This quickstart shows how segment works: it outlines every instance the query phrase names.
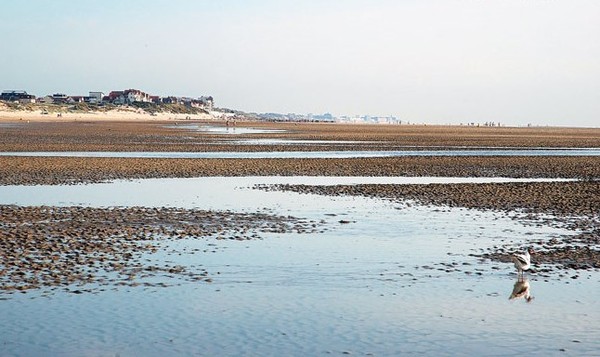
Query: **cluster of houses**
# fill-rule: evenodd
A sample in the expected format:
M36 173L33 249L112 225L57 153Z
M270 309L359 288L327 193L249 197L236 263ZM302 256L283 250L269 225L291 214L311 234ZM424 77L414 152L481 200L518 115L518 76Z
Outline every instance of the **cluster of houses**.
M102 92L90 91L88 96L75 95L70 96L60 93L39 97L29 94L25 91L19 90L9 90L3 91L0 95L0 100L9 102L30 103L63 104L67 104L86 103L99 105L108 103L118 105L126 105L136 103L175 104L180 104L192 107L213 110L213 96L203 96L198 98L167 96L168 97L154 96L137 89L127 89L120 91L112 91L106 95Z

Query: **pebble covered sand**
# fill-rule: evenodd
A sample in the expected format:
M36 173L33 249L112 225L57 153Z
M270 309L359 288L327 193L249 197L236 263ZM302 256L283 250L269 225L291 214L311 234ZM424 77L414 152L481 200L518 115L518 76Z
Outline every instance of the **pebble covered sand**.
M298 175L341 176L452 176L477 177L572 178L581 181L550 183L408 185L302 186L281 186L268 188L332 195L359 195L432 205L496 210L536 224L561 225L573 230L575 234L551 241L530 242L539 252L536 259L559 269L600 269L600 157L586 156L562 157L413 157L326 159L186 159L35 157L2 156L0 160L0 185L77 184L119 179L215 176ZM159 266L142 261L142 256L156 250L161 240L188 237L204 239L259 239L264 232L319 232L322 222L306 222L300 218L255 214L148 208L19 207L5 205L0 207L0 227L2 263L0 271L0 289L10 293L35 288L63 288L76 293L86 291L85 282L95 282L100 286L126 284L152 284L152 277L161 274L210 281L210 274L201 267ZM468 147L600 147L600 129L409 126L270 123L238 123L238 128L247 127L279 130L260 134L212 134L192 129L194 125L225 126L218 122L203 123L87 121L0 122L0 151L282 151L317 150L392 150L434 148L450 149ZM360 141L333 145L291 144L287 145L241 144L236 140L257 138L307 140ZM522 247L502 246L485 253L481 257L505 261L509 252ZM207 250L218 249L218 243L212 243ZM142 276L148 279L132 279Z
M202 266L194 267L174 266L167 264L157 265L142 259L144 255L159 250L161 241L183 239L202 239L210 242L203 249L195 248L190 254L214 253L219 248L216 242L223 239L243 241L260 238L263 233L314 233L317 229L317 223L293 218L260 213L215 212L189 209L136 207L130 208L40 207L24 207L4 205L0 207L0 256L2 263L0 273L0 291L23 291L35 288L63 289L76 293L90 291L84 283L98 283L100 288L113 285L158 285L150 279L162 274L195 281L212 281L210 274Z
M0 157L0 185L70 184L99 182L118 179L219 176L367 176L418 176L556 178L594 179L600 176L600 157L483 157L403 157L336 159L332 158L278 159L167 159L145 158L89 158L67 157Z

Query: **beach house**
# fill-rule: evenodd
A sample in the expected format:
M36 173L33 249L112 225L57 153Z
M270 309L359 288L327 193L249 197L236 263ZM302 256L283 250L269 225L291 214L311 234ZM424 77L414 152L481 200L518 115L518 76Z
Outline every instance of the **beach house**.
M35 103L36 97L33 95L29 94L25 91L21 90L4 90L0 95L0 100L5 101L11 102L30 103Z

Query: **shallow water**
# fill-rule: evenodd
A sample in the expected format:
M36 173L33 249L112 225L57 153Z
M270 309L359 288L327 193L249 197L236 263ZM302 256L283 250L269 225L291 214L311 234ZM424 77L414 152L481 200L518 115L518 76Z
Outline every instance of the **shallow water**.
M286 132L286 130L278 129L262 129L230 126L230 127L224 126L226 127L204 125L190 124L178 124L174 125L165 126L168 128L172 128L185 130L196 131L214 134L242 135L249 134L256 134L277 133Z
M491 178L481 177L475 178L453 177L379 177L345 176L328 177L320 176L256 176L254 177L218 177L127 180L118 180L111 183L80 185L0 186L0 204L71 206L69 205L102 207L119 206L163 206L225 210L254 210L258 208L284 208L288 210L298 210L298 201L287 201L288 194L279 192L265 193L259 190L249 190L255 185L282 184L330 185L343 184L419 184L442 183L543 182L553 182L574 181L570 179L520 178ZM315 201L311 198L303 204L310 205ZM335 201L323 200L324 204L335 204Z
M348 145L370 145L377 144L381 145L381 142L373 141L364 141L342 140L319 140L297 139L255 139L233 140L221 141L225 143L241 145L294 145L317 146L325 146Z
M165 250L147 258L207 269L213 283L167 280L172 286L167 288L145 287L110 289L93 294L78 295L57 291L46 297L40 292L12 295L0 303L0 355L153 355L219 355L224 356L255 355L363 355L390 356L403 354L451 355L505 355L509 354L556 355L564 348L567 355L595 355L600 349L600 273L584 272L576 279L529 275L534 302L508 301L516 279L512 265L478 260L470 255L497 244L547 238L567 232L541 226L525 226L500 214L462 209L439 209L364 198L323 196L254 190L253 185L275 183L399 183L402 178L317 178L251 177L239 178L156 179L73 186L0 187L0 203L109 206L169 206L238 211L264 211L326 221L326 232L313 234L267 234L262 240L242 241L185 240L163 243ZM191 247L204 247L215 243L220 249L215 253L192 253ZM421 182L445 178L420 178Z
M387 151L272 151L250 152L125 152L99 152L77 151L53 152L0 152L0 156L41 157L91 157L118 158L215 158L221 159L230 158L244 159L277 158L293 159L298 158L365 158L388 157L429 156L529 156L537 157L544 156L600 156L600 149L588 149L567 148L563 149L493 149L453 150L409 150Z

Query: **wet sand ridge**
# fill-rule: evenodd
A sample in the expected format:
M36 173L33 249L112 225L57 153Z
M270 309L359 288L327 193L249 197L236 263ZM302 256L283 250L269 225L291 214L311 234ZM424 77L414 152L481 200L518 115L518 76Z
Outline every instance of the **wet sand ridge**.
M161 178L219 176L380 176L419 176L557 178L593 179L600 177L600 157L412 157L325 159L166 159L144 158L87 158L65 157L0 157L0 185L66 184L98 182L117 179Z

